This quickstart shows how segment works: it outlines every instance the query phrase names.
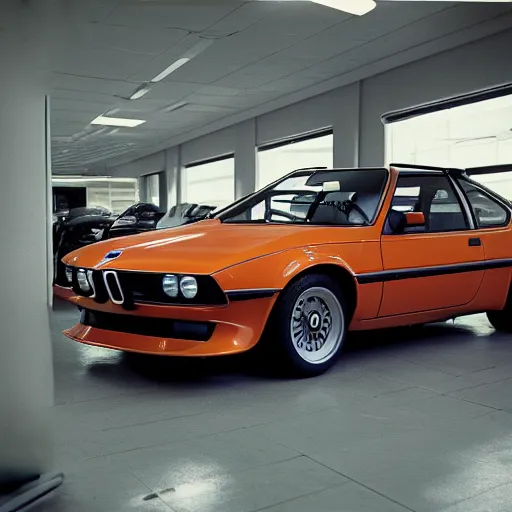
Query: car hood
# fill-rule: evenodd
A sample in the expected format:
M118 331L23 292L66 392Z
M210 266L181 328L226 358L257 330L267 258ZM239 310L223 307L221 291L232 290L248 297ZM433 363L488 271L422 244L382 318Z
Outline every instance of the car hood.
M313 226L227 224L216 220L207 220L188 225L104 241L80 249L69 254L63 258L64 263L79 267L137 271L209 274L248 260L289 249L320 243L343 242L340 238L341 232L354 235L352 229L335 228L336 240L332 240L333 228ZM105 258L112 251L119 251L115 258L110 260Z

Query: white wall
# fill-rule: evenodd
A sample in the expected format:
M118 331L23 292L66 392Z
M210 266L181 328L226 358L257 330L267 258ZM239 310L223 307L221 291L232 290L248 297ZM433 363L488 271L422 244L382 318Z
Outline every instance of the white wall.
M143 175L166 171L166 151L161 151L119 166L109 168L108 173L116 177L125 177L138 178Z
M225 155L235 153L235 145L236 131L235 126L227 129L215 132L207 136L192 140L181 145L181 164L184 166L200 161Z
M172 163L173 170L167 169L168 180L174 188L179 181L179 167L192 163L230 153L235 153L236 179L236 196L240 197L251 191L255 184L256 166L255 146L331 127L334 132L334 166L340 167L384 165L384 129L380 117L387 112L491 87L512 81L512 65L510 59L510 49L512 45L512 28L486 38L403 66L280 109L184 143L172 151L181 152L180 164ZM148 173L148 160L165 169L165 151L146 158L115 168L114 174L134 176L137 172ZM178 195L172 192L169 197Z

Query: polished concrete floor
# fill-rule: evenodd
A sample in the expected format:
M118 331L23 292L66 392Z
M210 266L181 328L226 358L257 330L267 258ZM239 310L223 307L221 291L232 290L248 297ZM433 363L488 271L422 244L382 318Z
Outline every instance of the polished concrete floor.
M352 336L342 359L331 372L318 378L298 381L279 379L243 358L192 361L128 357L116 352L79 345L64 338L59 330L76 322L76 311L59 304L53 316L53 329L56 382L55 433L55 466L66 473L66 481L56 494L35 509L46 512L119 512L123 511L182 512L407 512L512 512L512 336L495 333L483 315L450 323Z

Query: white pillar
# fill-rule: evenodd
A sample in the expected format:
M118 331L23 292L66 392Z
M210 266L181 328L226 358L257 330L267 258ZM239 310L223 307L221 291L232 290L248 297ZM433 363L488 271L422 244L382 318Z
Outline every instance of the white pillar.
M41 27L41 14L21 3L19 12L10 2L1 0L0 13L3 28L0 32L0 68L2 72L0 83L0 359L0 483L15 479L22 479L45 472L51 465L51 444L48 411L53 399L53 377L47 289L48 283L47 250L47 175L46 160L45 81L38 71L41 67L41 44L45 35Z
M251 119L236 126L235 167L235 199L238 199L255 191L256 184L257 161L256 148L256 119Z
M360 111L361 89L359 82L333 92L335 100L333 105L334 115L333 127L334 139L334 168L356 167L360 165L359 153L360 141Z
M166 177L167 199L167 210L178 204L180 197L180 180L181 176L180 167L180 146L176 147L170 148L166 151L166 166L165 173Z

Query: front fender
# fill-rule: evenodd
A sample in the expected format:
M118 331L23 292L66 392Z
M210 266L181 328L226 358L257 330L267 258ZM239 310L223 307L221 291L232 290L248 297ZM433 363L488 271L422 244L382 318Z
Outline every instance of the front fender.
M329 244L292 249L246 261L213 274L215 278L223 290L228 291L266 289L279 291L286 287L289 282L299 274L320 265L335 265L345 270L353 276L382 270L382 262L379 242L367 241L359 243ZM353 319L357 321L376 317L382 295L382 283L375 283L359 285L355 279L358 300Z

